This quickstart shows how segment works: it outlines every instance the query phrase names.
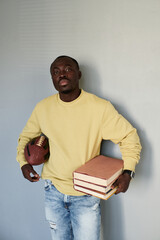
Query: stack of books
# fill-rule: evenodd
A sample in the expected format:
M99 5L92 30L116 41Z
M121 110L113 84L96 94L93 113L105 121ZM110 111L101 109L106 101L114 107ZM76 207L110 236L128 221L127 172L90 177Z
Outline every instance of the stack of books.
M110 197L116 192L117 188L118 187L112 188L113 184L116 180L121 174L123 170L123 160L118 159L105 156L101 155L98 156L90 160L86 163L77 169L73 172L73 177L74 189L81 192L106 200Z

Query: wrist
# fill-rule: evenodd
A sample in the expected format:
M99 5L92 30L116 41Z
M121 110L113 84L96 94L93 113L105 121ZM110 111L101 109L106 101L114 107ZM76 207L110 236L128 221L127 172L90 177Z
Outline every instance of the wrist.
M123 173L121 174L127 174L132 178L130 179L134 178L135 174L135 172L127 169L123 170Z

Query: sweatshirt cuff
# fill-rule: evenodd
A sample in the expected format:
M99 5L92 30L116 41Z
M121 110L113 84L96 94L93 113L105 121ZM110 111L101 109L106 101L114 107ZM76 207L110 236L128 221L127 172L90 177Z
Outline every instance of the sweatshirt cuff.
M129 159L131 160L128 159L126 160L124 160L124 166L123 170L130 170L135 172L136 163L135 160Z

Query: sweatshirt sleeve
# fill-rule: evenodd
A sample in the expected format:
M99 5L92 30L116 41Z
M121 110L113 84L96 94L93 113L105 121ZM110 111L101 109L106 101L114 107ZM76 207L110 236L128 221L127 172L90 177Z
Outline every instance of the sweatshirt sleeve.
M104 113L102 121L102 137L103 139L112 141L114 143L119 145L122 156L122 158L124 161L124 169L135 171L135 167L138 162L139 162L140 156L141 146L139 138L137 131L123 116L118 113L110 102L108 102L107 106Z
M28 163L27 162L25 159L24 154L24 149L26 144L32 139L40 135L41 134L41 130L37 116L36 111L37 111L36 106L32 113L24 128L19 137L18 141L17 152L17 156L16 158L20 165L20 167Z

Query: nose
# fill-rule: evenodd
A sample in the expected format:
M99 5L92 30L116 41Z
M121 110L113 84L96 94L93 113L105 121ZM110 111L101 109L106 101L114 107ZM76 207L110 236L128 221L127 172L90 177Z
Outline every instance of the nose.
M61 70L59 76L60 78L65 77L66 77L66 71L65 70Z

